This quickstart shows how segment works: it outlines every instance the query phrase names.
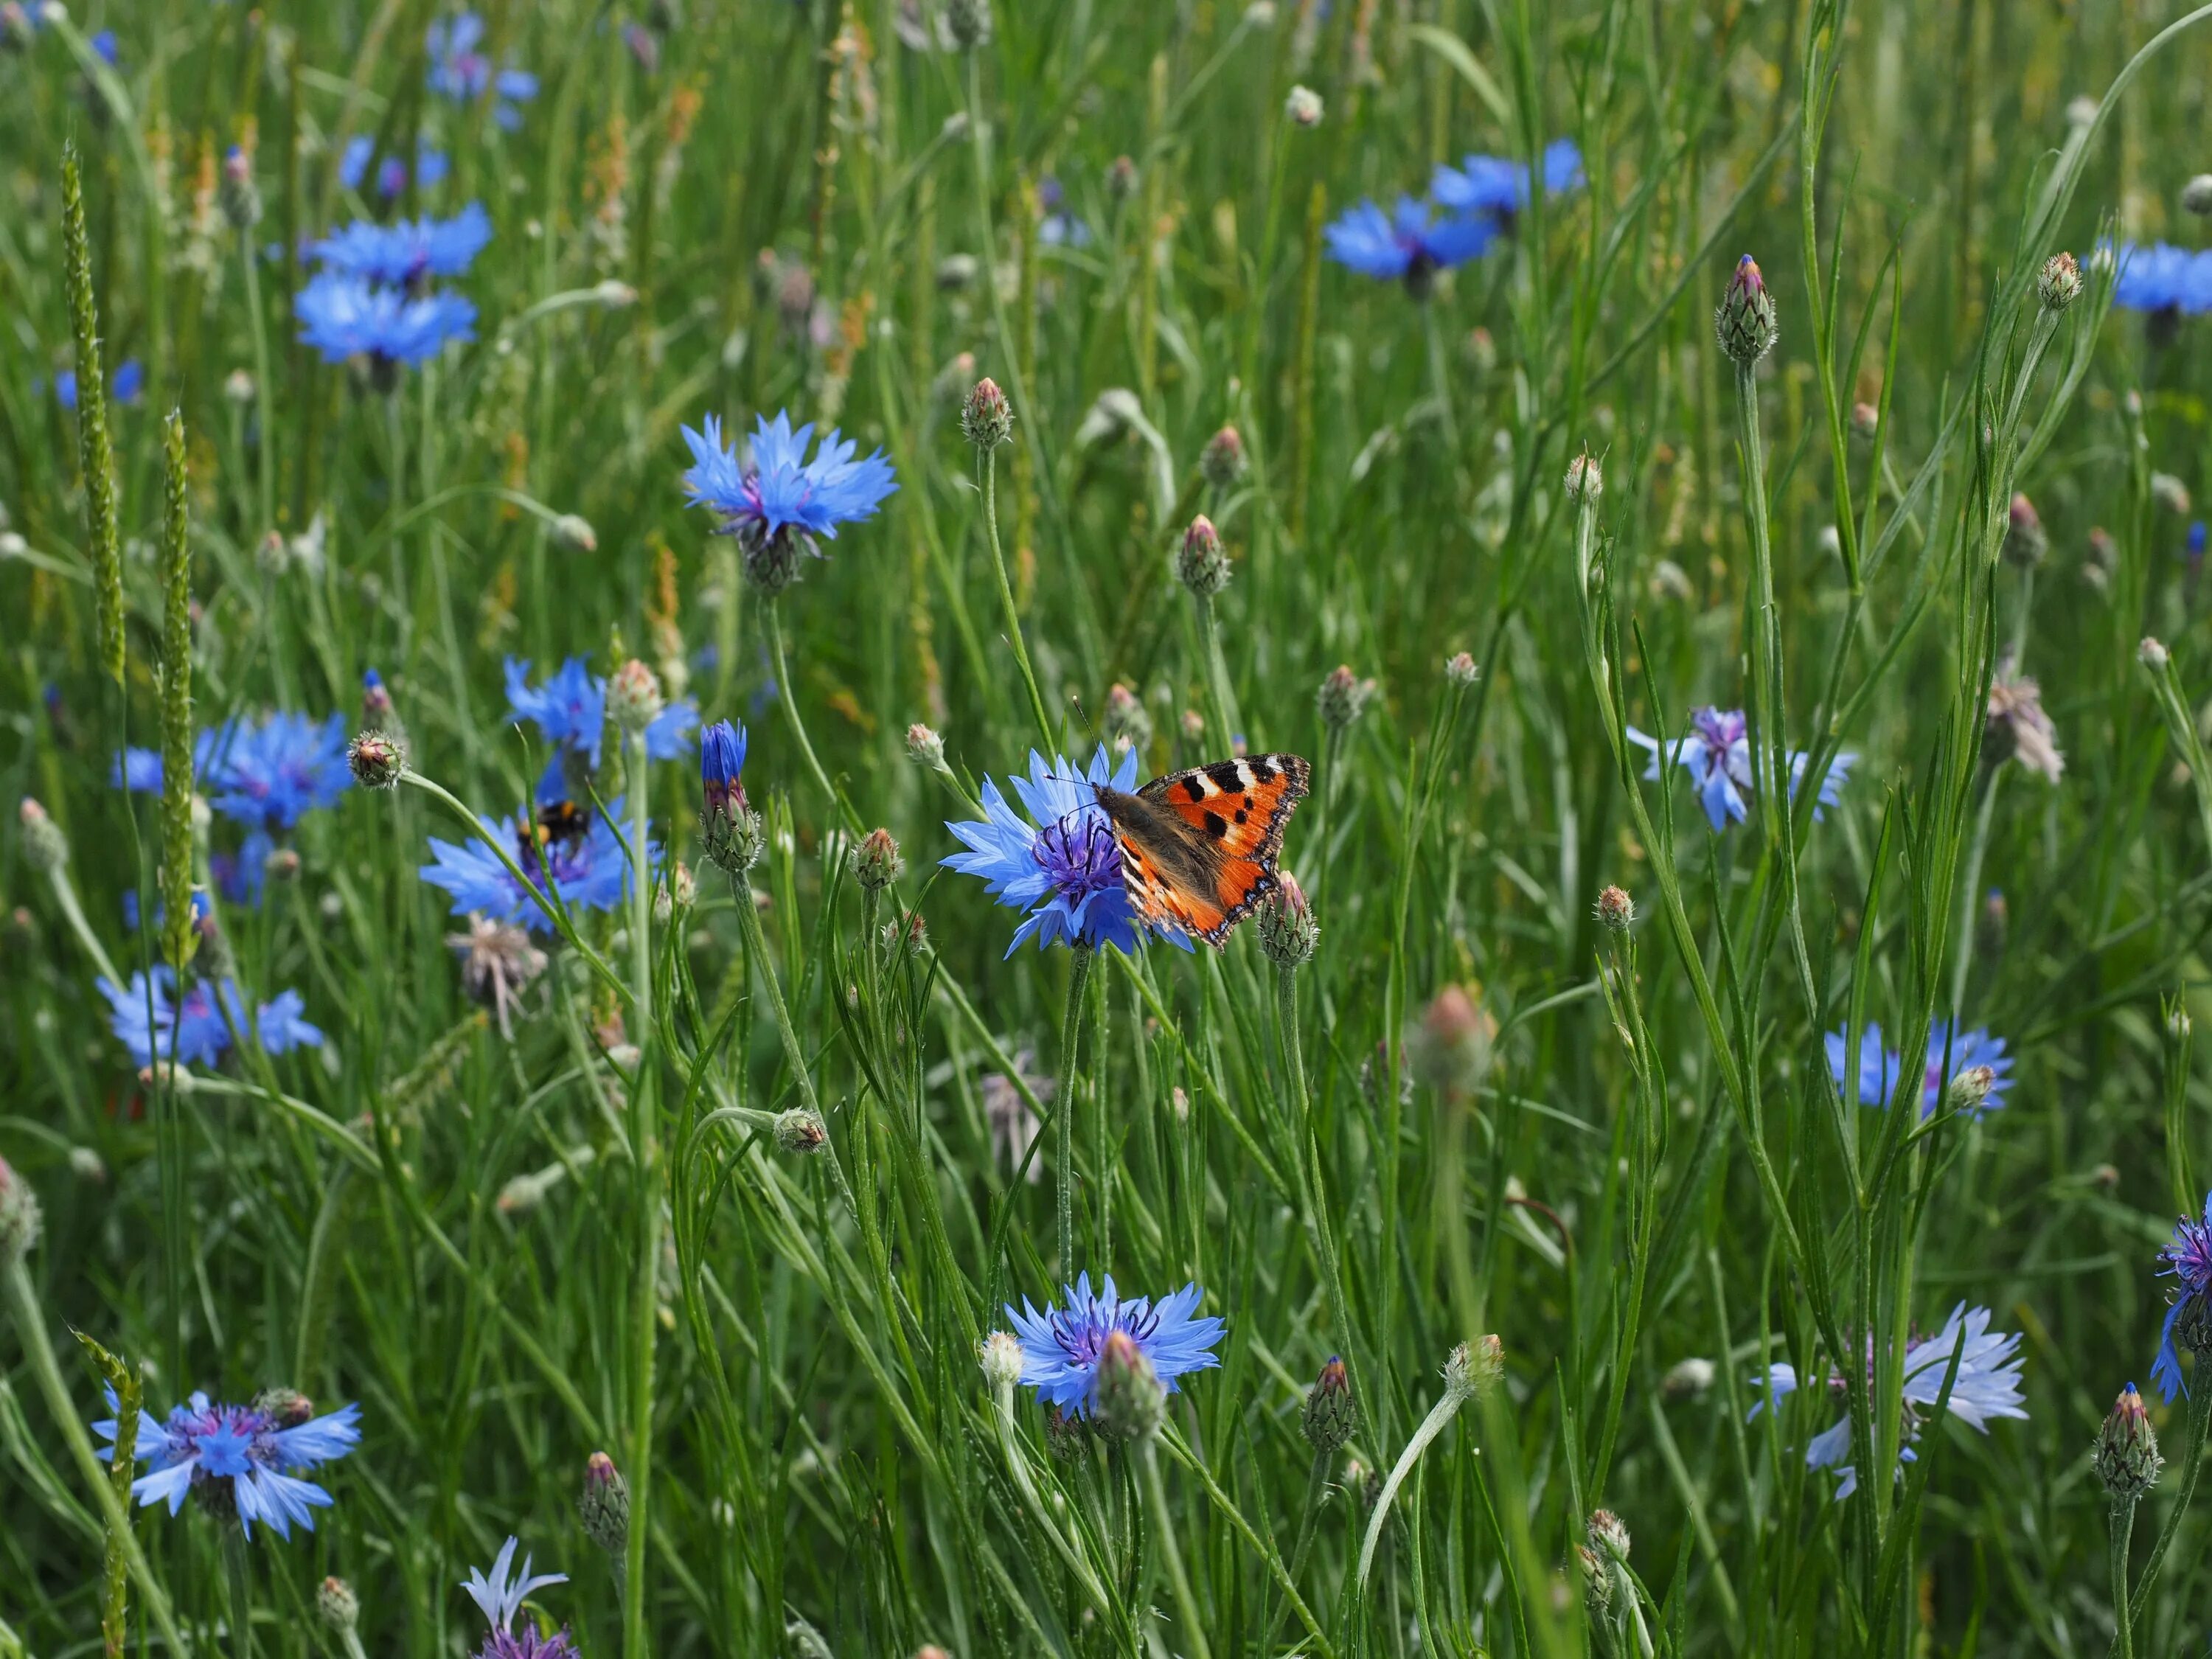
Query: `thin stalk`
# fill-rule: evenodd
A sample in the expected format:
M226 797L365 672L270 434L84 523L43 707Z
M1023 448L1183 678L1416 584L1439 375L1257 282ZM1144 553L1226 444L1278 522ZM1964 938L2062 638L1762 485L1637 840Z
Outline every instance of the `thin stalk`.
M68 873L66 864L56 866L49 873L57 902L72 933L100 975L120 992L125 984L88 922Z
M252 1647L250 1627L251 1603L246 1538L241 1526L228 1522L223 1527L222 1546L228 1601L233 1651L237 1659L252 1659Z
M1316 1453L1311 1463L1299 1528L1287 1569L1289 1576L1294 1582L1303 1568L1317 1529L1318 1516L1327 1489L1332 1461L1331 1453ZM1261 1630L1267 1646L1263 1650L1272 1651L1275 1633L1281 1622L1285 1601L1279 1595L1273 1600Z
M1073 1130L1075 1091L1078 1085L1079 1054L1085 991L1096 953L1095 947L1079 944L1072 946L1070 979L1063 1020L1054 1115L1055 1179L1057 1186L1057 1230L1058 1262L1063 1279L1072 1283L1076 1270L1073 1230L1074 1140Z
M1191 1659L1210 1659L1210 1650L1205 1637L1205 1625L1184 1568L1159 1469L1156 1447L1148 1442L1143 1449L1141 1468L1154 1513L1160 1554L1184 1629L1181 1634Z
M2117 1629L2115 1649L2118 1659L2133 1659L2132 1620L2127 1580L2130 1544L2136 1500L2131 1497L2116 1497L2112 1504L2110 1530L2110 1562Z
M255 363L255 395L258 435L257 446L258 502L262 533L275 529L275 454L276 432L269 354L257 256L248 232L238 238Z
M2190 1509L2203 1464L2208 1422L2212 1419L2212 1374L2200 1378L2191 1404L2191 1436L2180 1488L2132 1595L2125 1603L2130 1619L2139 1619L2144 1612L2166 1553Z
M653 1125L652 894L648 844L650 761L643 728L626 735L631 871L630 938L632 994L640 1056L629 1092L629 1133L638 1190L630 1332L631 1435L627 1475L632 1513L623 1565L623 1651L627 1659L644 1659L647 1650L645 1567L649 1510L657 1323L657 1273L660 1255L662 1209Z
M1448 1382L1446 1389L1405 1446L1379 1494L1362 1545L1356 1580L1364 1588L1370 1575L1373 1556L1395 1494L1426 1448L1442 1433L1471 1393Z
M768 598L763 607L778 696L808 770L831 808L843 817L848 826L858 834L861 827L856 811L844 800L824 771L811 743L799 712L787 668L781 622L781 596Z
M1234 707L1217 624L1213 596L1193 593L1206 674L1206 687L1209 717L1215 729L1219 751L1224 756L1235 753Z
M1009 637L1045 750L1054 750L1058 740L1038 687L1024 636L1021 622L1007 572L998 528L995 500L995 462L994 451L987 447L981 451L985 523L994 574Z

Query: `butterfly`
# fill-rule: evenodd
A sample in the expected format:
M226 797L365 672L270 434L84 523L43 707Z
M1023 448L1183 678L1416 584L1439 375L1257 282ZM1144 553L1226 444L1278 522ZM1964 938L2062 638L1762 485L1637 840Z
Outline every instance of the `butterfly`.
M1277 862L1291 812L1309 791L1312 769L1307 761L1294 755L1275 753L1212 763L1157 778L1132 793L1101 785L1095 799L1113 825L1122 858L1122 873L1133 908L1149 924L1183 930L1219 948L1235 925L1279 885Z

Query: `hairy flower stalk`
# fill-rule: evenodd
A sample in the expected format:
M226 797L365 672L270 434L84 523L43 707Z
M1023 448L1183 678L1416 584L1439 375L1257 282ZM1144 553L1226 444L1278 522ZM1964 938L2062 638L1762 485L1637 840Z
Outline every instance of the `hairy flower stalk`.
M1053 1102L1056 1198L1058 1269L1064 1279L1073 1272L1075 1265L1073 1211L1075 1164L1073 1126L1078 1091L1080 1086L1079 1051L1086 993L1097 949L1080 938L1071 943L1069 981L1061 1027L1061 1040Z
M188 489L184 427L180 413L172 410L164 426L165 490L162 548L164 599L161 691L162 777L161 886L167 902L163 942L165 957L180 975L191 958L197 944L191 894L193 753L191 598L191 562L188 535Z
M1374 1554L1396 1492L1424 1451L1443 1431L1463 1403L1498 1383L1503 1373L1503 1346L1496 1334L1486 1334L1454 1348L1443 1369L1444 1391L1406 1445L1377 1497L1361 1550L1356 1582L1364 1588L1370 1575Z
M616 703L627 760L626 791L629 812L632 1027L642 1052L628 1096L632 1162L636 1181L635 1254L630 1311L631 1440L626 1518L634 1507L637 1523L626 1527L623 1556L623 1650L627 1659L646 1659L647 1646L646 1561L652 1467L658 1301L663 1202L660 1157L653 1128L657 1103L653 1048L652 912L648 800L651 763L647 729L660 711L660 690L650 669L635 658L617 670L617 681L629 687Z
M1235 707L1219 638L1214 601L1231 580L1231 569L1215 527L1203 514L1192 520L1174 558L1174 574L1192 596L1214 741L1222 755L1234 752Z
M988 542L1009 641L1030 703L1043 747L1048 750L1056 745L1056 733L1043 702L1029 653L1002 550L996 509L995 454L998 448L1010 441L1014 417L1004 392L988 377L975 383L963 408L962 428L975 449L983 479L984 515Z
M80 465L85 487L88 548L92 560L100 665L119 686L125 673L124 606L112 447L107 419L106 387L86 225L79 155L73 142L64 141L61 168L64 285L75 343Z

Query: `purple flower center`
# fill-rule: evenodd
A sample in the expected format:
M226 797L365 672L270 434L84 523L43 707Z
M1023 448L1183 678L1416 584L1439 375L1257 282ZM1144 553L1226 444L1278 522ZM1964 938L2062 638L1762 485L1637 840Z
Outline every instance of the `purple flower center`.
M2160 1259L2166 1264L2165 1270L2181 1282L2187 1294L2203 1295L2212 1291L2212 1226L2185 1218L2177 1223L2174 1240L2160 1252Z
M1032 849L1034 857L1065 900L1076 906L1098 893L1119 886L1124 878L1119 842L1103 813L1089 809L1079 809L1041 830Z
M1692 715L1692 724L1714 755L1709 756L1709 765L1725 759L1726 751L1746 734L1746 720L1741 713L1723 713L1716 709L1705 708Z
M1107 1341L1117 1330L1124 1332L1140 1346L1155 1335L1158 1322L1157 1312L1147 1308L1141 1316L1133 1317L1127 1308L1118 1310L1111 1320L1101 1319L1100 1310L1093 1307L1079 1316L1072 1313L1054 1312L1050 1319L1052 1331L1071 1365L1087 1368L1097 1365Z

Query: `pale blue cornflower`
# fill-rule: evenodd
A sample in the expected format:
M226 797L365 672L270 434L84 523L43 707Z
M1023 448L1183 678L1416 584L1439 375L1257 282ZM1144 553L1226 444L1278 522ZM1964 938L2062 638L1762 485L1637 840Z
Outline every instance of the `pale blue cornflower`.
M295 297L295 310L301 325L299 338L319 351L325 362L338 363L360 356L382 366L422 362L437 355L448 343L474 340L476 306L464 296L445 292L415 295L341 271L325 270L314 276Z
M1101 744L1086 770L1079 772L1062 756L1050 763L1032 750L1028 777L1014 776L1012 786L1028 817L1015 811L992 778L982 781L983 820L948 822L946 827L968 850L939 860L947 868L982 878L999 904L1027 913L1007 950L1008 956L1034 935L1042 948L1059 942L1091 948L1109 945L1133 956L1146 929L1130 902L1119 840L1096 794L1100 786L1130 793L1138 783L1135 749L1125 750L1117 765ZM1192 948L1187 933L1156 925L1154 931L1187 949Z
M310 245L309 253L330 269L383 283L413 288L429 277L462 276L493 237L492 223L481 202L471 201L452 219L441 220L429 216L385 225L356 219L342 230Z
M110 380L110 394L112 404L127 407L136 404L142 398L145 377L143 362L134 358L126 360L115 369ZM64 410L76 411L79 398L79 383L75 371L65 368L58 372L52 383L56 398Z
M1530 167L1516 159L1469 154L1458 168L1439 165L1432 177L1431 193L1437 204L1454 214L1489 214L1510 228L1513 216L1528 206L1531 198ZM1560 138L1547 145L1540 160L1546 195L1563 194L1580 187L1584 181L1581 153L1572 139Z
M352 1403L319 1417L307 1417L304 1401L297 1414L306 1419L289 1425L260 1403L246 1406L212 1403L204 1393L196 1392L158 1425L142 1417L135 1430L131 1456L150 1462L149 1472L133 1481L131 1490L142 1508L164 1501L173 1516L189 1494L219 1516L234 1516L248 1537L258 1522L287 1539L293 1523L313 1531L313 1509L330 1506L334 1499L322 1486L287 1471L309 1469L345 1457L360 1441L359 1407ZM103 1461L112 1458L119 1425L112 1416L91 1425L105 1442ZM107 1399L112 1412L117 1404L111 1390Z
M510 1534L502 1546L488 1575L471 1568L462 1587L483 1613L490 1626L477 1659L574 1659L576 1650L566 1627L549 1637L542 1636L533 1620L523 1619L520 1631L514 1627L527 1598L535 1589L568 1582L566 1574L532 1575L532 1559L526 1554L519 1573L512 1568L518 1540Z
M480 48L486 26L477 13L464 10L449 20L434 20L425 33L429 64L426 82L429 89L457 102L471 102L495 94L494 118L503 130L513 131L520 126L522 116L514 105L536 99L540 88L537 76L511 67L496 70Z
M111 1030L140 1068L173 1058L178 1064L213 1068L229 1048L234 1030L257 1037L264 1052L277 1056L303 1047L320 1047L325 1033L304 1018L304 999L289 988L255 1007L250 1020L243 994L234 981L225 979L217 988L204 979L195 981L178 998L174 970L164 966L134 973L127 988L119 988L103 976L95 984L111 1006ZM195 909L204 908L204 901L196 895Z
M345 190L357 190L368 177L370 163L377 158L376 140L370 135L358 134L349 139L340 157L339 181ZM419 139L413 176L419 189L428 190L442 181L451 169L447 155L432 147L427 137ZM409 169L400 156L386 156L376 170L379 193L387 199L398 196L407 187Z
M1496 218L1487 215L1448 216L1438 222L1427 205L1403 195L1389 216L1372 200L1364 200L1328 225L1323 233L1330 258L1352 270L1378 279L1402 279L1416 298L1425 296L1437 270L1483 256L1500 232Z
M1147 1297L1121 1299L1109 1274L1101 1293L1094 1294L1086 1272L1073 1286L1063 1286L1066 1308L1051 1304L1040 1315L1024 1297L1021 1313L1008 1305L1004 1310L1019 1340L1024 1358L1020 1382L1036 1389L1039 1400L1077 1418L1088 1416L1094 1402L1097 1369L1109 1338L1119 1332L1127 1334L1146 1357L1166 1393L1176 1392L1178 1376L1220 1364L1213 1350L1224 1331L1219 1317L1194 1317L1204 1292L1194 1283L1154 1304Z
M2172 1241L2160 1250L2160 1273L2176 1281L2172 1298L2162 1327L2160 1348L2153 1366L2154 1381L2169 1406L2188 1394L2175 1343L2176 1328L2186 1316L2199 1333L2212 1316L2212 1194L2208 1194L2201 1220L2184 1216L2177 1220Z
M487 837L507 837L517 866L540 888L570 906L611 912L623 902L630 875L630 860L610 820L622 820L624 798L616 797L604 814L594 812L582 834L562 837L542 833L532 815L525 813L510 827L485 817L480 820ZM479 913L489 918L548 930L552 925L529 891L511 875L488 839L474 839L464 846L434 836L428 841L434 861L419 868L423 880L450 893L453 915ZM648 843L648 861L658 860L659 847Z
M1708 705L1692 713L1690 732L1677 742L1665 744L1631 726L1625 729L1628 739L1650 752L1651 761L1643 775L1649 781L1661 778L1663 759L1673 758L1691 775L1698 802L1716 833L1747 818L1753 782L1747 719L1742 710L1723 711ZM1840 790L1858 756L1846 750L1833 756L1820 782L1814 817L1820 822L1826 810L1839 804ZM1793 751L1790 755L1790 793L1793 801L1810 756L1803 751Z
M892 467L879 448L864 459L854 459L858 444L833 428L822 439L810 461L805 453L816 429L811 422L793 430L787 412L780 412L773 422L758 416L746 459L741 463L734 449L724 447L719 417L706 416L701 430L681 428L695 464L681 476L690 504L706 507L718 519L717 532L734 537L749 553L795 538L804 551L820 556L814 538L835 538L840 524L867 520L897 487Z
M2125 243L2116 251L2117 271L2112 303L2123 308L2175 317L2197 315L2212 310L2212 250L2193 251L2160 242L2149 246Z
M273 833L294 828L307 811L332 806L353 783L346 753L348 736L344 718L335 713L319 722L298 714L277 711L254 725L235 720L202 736L204 754L196 760L197 782L215 810L234 821Z
M1914 1445L1927 1416L1942 1400L1948 1414L1985 1434L1990 1418L2027 1419L2021 1388L2020 1335L1990 1333L1991 1311L1985 1308L1968 1309L1960 1302L1936 1336L1911 1341L1903 1359L1901 1463L1917 1461ZM1807 1467L1830 1469L1840 1479L1833 1496L1840 1501L1856 1491L1857 1471L1842 1461L1850 1451L1850 1428L1848 1415L1807 1443ZM1776 1405L1801 1385L1793 1365L1778 1363L1751 1382L1765 1396L1749 1414L1754 1418L1765 1405ZM1826 1384L1830 1393L1840 1400L1845 1390L1844 1377L1832 1370ZM1954 1352L1959 1357L1955 1380L1949 1376ZM1948 1400L1942 1401L1947 1379L1952 1382ZM1871 1376L1872 1352L1869 1346L1867 1365Z
M1976 1116L2003 1108L2013 1066L2005 1042L1982 1027L1961 1032L1952 1040L1948 1022L1937 1020L1930 1027L1923 1074L1920 1115L1923 1121L1935 1114L1953 1079L1978 1066L1987 1066L1993 1076L1988 1092L1969 1113ZM1870 1021L1861 1034L1858 1097L1861 1105L1879 1108L1888 1105L1903 1068L1899 1052L1885 1048L1880 1024ZM1838 1090L1845 1086L1849 1047L1844 1032L1829 1032L1823 1040L1831 1071Z
M599 765L605 720L604 678L592 675L582 658L566 659L559 670L536 686L530 684L531 660L509 657L503 665L511 720L532 723L549 744L581 753L593 769ZM648 757L659 760L680 758L690 752L692 732L701 719L696 703L687 699L670 703L646 730Z

